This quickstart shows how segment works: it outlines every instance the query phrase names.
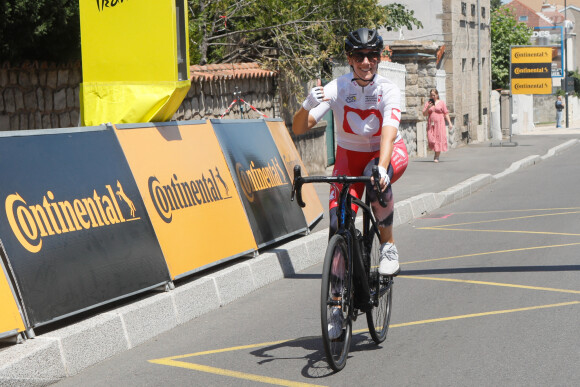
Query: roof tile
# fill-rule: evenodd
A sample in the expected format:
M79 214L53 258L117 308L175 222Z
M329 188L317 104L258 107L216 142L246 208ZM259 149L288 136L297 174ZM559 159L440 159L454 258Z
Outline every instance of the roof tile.
M220 64L198 65L194 65L190 66L190 80L195 81L201 80L234 79L263 78L276 76L276 72L260 68L259 63L235 63L231 64Z

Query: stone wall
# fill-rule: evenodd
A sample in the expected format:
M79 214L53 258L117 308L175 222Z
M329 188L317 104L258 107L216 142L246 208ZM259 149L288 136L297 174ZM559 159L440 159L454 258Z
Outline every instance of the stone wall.
M16 66L6 62L0 66L0 131L53 128L78 126L80 106L79 99L79 84L81 80L81 66L80 62L61 64L42 62L25 62Z
M0 67L0 131L75 127L79 126L80 109L79 86L82 81L82 68L80 62L61 64L42 62L26 62L16 65L5 62ZM234 99L234 93L238 91L242 99L269 117L280 117L280 109L276 96L276 76L258 76L249 77L239 76L203 78L198 77L192 80L191 88L181 105L173 116L173 120L189 120L218 118L223 114ZM244 118L256 119L263 117L244 103ZM224 118L230 119L241 118L240 106L236 104Z
M437 87L437 53L439 46L431 41L397 41L390 44L391 53L391 59L406 66L406 78L405 82L406 88L406 110L402 115L400 127L400 131L405 141L409 156L425 157L427 153L427 147L425 143L426 136L424 123L426 119L423 115L423 106L429 96L429 90ZM450 147L458 146L456 136L452 131L448 137Z
M218 118L223 114L235 99L243 99L247 104L243 104L243 118L257 119L262 117L260 112L271 118L279 116L279 109L276 97L276 82L274 77L236 79L226 78L217 78L210 80L201 79L193 80L188 94L174 115L172 119L177 120L192 120ZM228 119L242 119L242 112L237 102L223 118ZM259 112L254 111L248 104L254 106Z

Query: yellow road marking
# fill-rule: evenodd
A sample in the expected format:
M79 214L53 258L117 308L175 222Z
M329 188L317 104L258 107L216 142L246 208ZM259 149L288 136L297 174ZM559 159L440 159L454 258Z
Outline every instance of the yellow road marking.
M201 352L158 359L149 360L150 363L188 369L217 375L230 377L275 385L288 386L292 387L307 386L320 386L318 385L297 382L235 371L193 363L178 361L175 359L180 359L205 355L221 353L253 348L270 346L298 340L298 339L286 340L234 347ZM389 328L395 328L419 325L463 319L535 310L550 308L567 306L580 304L580 300L560 303L528 307L493 311L446 317L414 321L405 323L391 324ZM353 331L354 334L368 332L367 328ZM544 290L547 288L537 288ZM471 281L462 281L465 282L473 282Z
M554 211L559 210L557 211L566 210L580 210L580 207L566 207L564 208L556 208L536 209L532 209L510 210L503 210L481 211L473 211L457 212L453 212L453 214L484 214L499 213L522 212L545 211Z
M275 385L294 387L321 386L312 384L298 382L230 370L198 364L185 362L176 360L186 358L234 351L262 347L266 347L304 339L302 338L248 345L201 352L158 359L149 360L150 363L162 365L183 368L218 375ZM580 301L567 302L512 309L500 310L462 315L422 320L396 324L391 324L389 328L396 328L471 318L543 309L550 308L567 306L580 304ZM503 284L496 284L501 286L508 286L519 287L543 290L570 292L565 290L546 288L542 288ZM437 278L405 276L405 278L415 278L441 280L448 281L448 279L441 279ZM454 282L472 282L480 284L490 284L497 285L494 283L488 283L477 281L451 281ZM354 334L368 332L367 328L353 331ZM580 292L571 291L575 294Z
M398 324L394 324L390 325L390 328L402 327L447 321L470 318L502 314L535 310L549 308L566 306L580 304L580 301L574 301L568 302L554 304L520 308L514 309L505 310L501 310L479 313L470 314L458 316L452 316L448 317L431 319Z
M542 287L503 283L481 281L471 280L465 280L446 278L435 277L417 276L412 276L400 275L397 277L402 278L429 280L447 282L465 283L483 285L515 288L546 291L563 293L574 294L580 294L580 291L576 290L562 289Z
M320 386L318 385L296 382L275 378L235 371L208 366L172 360L172 358L164 358L166 359L149 360L149 362L162 365L184 368L213 374L223 376L225 376L257 382L275 385L294 387L307 386Z
M486 255L500 254L514 252L531 250L562 247L567 247L571 246L580 245L580 241L575 243L562 244L556 245L538 246L522 248L514 249L502 250L485 252L461 255L449 257L436 258L430 259L420 260L405 262L400 262L400 265L414 264L419 263L438 261L445 260L456 259L470 257Z
M294 340L285 340L270 342L266 342L264 343L233 347L222 349L206 351L189 354L176 356L173 356L167 359L179 359L200 356L216 354L225 352L229 352L247 349L252 349L260 347L272 346L277 345L288 342L292 341Z
M540 231L534 231L512 230L497 230L475 229L461 229L449 228L446 226L437 226L435 227L423 227L419 229L424 230L450 231L482 232L508 233L533 234L549 235L570 236L580 236L580 233L563 233Z
M532 218L541 217L561 215L565 215L574 214L580 213L580 211L575 211L571 212L567 212L548 214L543 214L531 215L519 217L515 217L498 219L488 220L469 222L460 223L447 225L436 226L424 228L417 228L420 229L430 229L444 227L459 226L473 224L481 224L486 223L499 222L511 220L516 220Z
M275 385L288 386L319 386L317 385L297 382L252 374L176 360L181 359L241 350L272 346L298 340L292 339L219 349L169 357L165 358L149 360L150 363L183 368L218 375ZM423 320L397 324L391 324L390 328L403 327L455 320L502 314L574 305L580 304L580 300L561 303L478 313ZM551 214L542 214L483 221L461 223L431 227L422 227L417 229L429 230L456 231L505 232L576 236L580 236L580 234L544 232L518 231L510 230L482 230L452 229L448 227L487 223L547 216L564 215L579 213L580 211ZM476 284L557 292L575 294L580 294L580 291L510 284L479 281L450 279L432 277L399 275L400 278L417 279ZM461 258L529 250L562 247L580 245L580 243L574 243L546 246L542 246L478 253L400 263L409 264ZM533 211L548 211L557 209L541 209L537 210L514 210L514 212ZM354 334L368 332L367 328L353 331ZM464 212L460 214L479 213L491 213L489 212ZM563 208L556 210L578 209L576 208ZM491 211L495 212L506 212L504 211Z

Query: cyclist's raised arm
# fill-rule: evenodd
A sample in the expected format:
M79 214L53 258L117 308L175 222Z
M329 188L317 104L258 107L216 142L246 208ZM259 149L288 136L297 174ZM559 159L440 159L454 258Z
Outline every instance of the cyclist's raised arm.
M304 101L303 101L302 106L294 115L292 127L294 134L299 135L305 133L314 126L323 115L331 107L326 103L329 99L325 94L325 89L321 84L321 80L317 79L317 86L313 87ZM311 110L316 110L316 114L311 114Z
M295 135L300 135L306 133L310 129L316 124L315 118L310 115L308 111L301 107L294 116L292 126L292 130Z

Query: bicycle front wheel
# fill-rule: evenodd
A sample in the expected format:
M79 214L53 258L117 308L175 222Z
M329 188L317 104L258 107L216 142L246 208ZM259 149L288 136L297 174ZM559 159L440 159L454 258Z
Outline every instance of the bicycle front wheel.
M371 232L367 244L369 258L370 262L369 279L369 285L374 307L366 313L367 321L370 335L377 345L381 343L386 339L390 321L392 300L393 280L393 276L383 276L379 275L378 271L380 260L380 241L374 227L371 227Z
M334 235L330 240L326 251L322 274L321 295L321 319L322 337L327 360L331 368L335 371L339 371L344 368L347 359L352 336L352 322L349 316L350 312L352 292L352 276L349 272L347 243L342 235Z

